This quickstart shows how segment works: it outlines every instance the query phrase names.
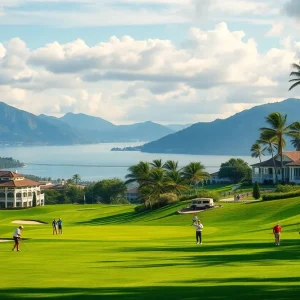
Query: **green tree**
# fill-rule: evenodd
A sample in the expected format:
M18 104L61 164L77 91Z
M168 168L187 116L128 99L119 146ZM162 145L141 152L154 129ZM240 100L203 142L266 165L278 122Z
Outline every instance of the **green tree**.
M32 206L35 207L37 206L37 201L36 194L37 193L33 192L33 197Z
M274 168L275 176L275 180L277 184L278 182L278 178L276 162L274 156L275 151L277 151L277 147L276 140L275 138L265 137L264 134L261 134L260 139L256 142L264 146L264 151L268 151L272 158Z
M151 168L148 162L144 162L142 161L135 165L131 166L128 170L130 172L126 175L125 179L126 178L125 184L135 183L142 184L149 176Z
M252 145L251 150L251 157L258 158L259 158L260 164L261 162L261 156L265 155L264 154L265 149L262 148L260 143L256 142L256 143Z
M121 196L124 196L125 192L126 192L127 188L124 182L117 178L113 178L115 179L111 179L103 180L101 181L96 183L94 187L94 197L104 203L110 203L115 199Z
M248 163L243 160L238 158L238 159L233 158L228 161L229 162L222 163L219 172L219 177L222 178L228 178L235 183L242 182L240 181L246 180L250 180L251 178L251 169L248 164Z
M177 195L181 195L182 193L183 192L188 190L187 182L185 178L184 179L183 174L181 171L173 170L174 171L167 172L165 176L164 183L166 187L166 189L169 193L173 193Z
M292 63L292 67L297 70L292 72L291 72L290 76L294 76L297 77L288 81L290 82L294 82L290 88L288 89L291 90L300 84L300 64L298 64L294 63L293 65Z
M160 169L163 168L163 164L161 159L155 159L157 160L153 160L150 164L151 167Z
M274 112L265 118L267 123L270 127L266 127L260 128L261 136L265 139L269 140L272 139L276 142L277 146L278 153L276 154L280 155L281 165L281 169L282 181L284 181L283 157L283 150L286 145L286 143L284 137L287 136L291 136L297 132L293 129L297 122L295 122L289 125L287 125L287 116L286 114L284 115L278 112Z
M81 178L79 174L74 174L76 175L73 175L72 179L74 183L75 181L76 186L77 185L79 184L77 183L81 181Z
M84 194L84 190L73 185L71 185L67 187L65 191L65 194L68 199L70 199L71 203L78 203L82 204L83 202Z
M195 186L200 182L204 183L203 182L203 181L210 178L210 174L205 171L205 167L199 162L191 162L191 163L184 167L182 171L183 172L183 176L189 184L191 184Z
M178 161L168 160L168 162L167 160L163 166L163 168L167 171L174 172L172 171L177 171L178 169Z
M86 204L92 204L96 202L95 200L94 189L95 183L91 184L86 187L85 187L84 191L86 199Z
M258 183L256 181L253 187L253 196L255 199L259 199L261 195L260 192L260 188Z

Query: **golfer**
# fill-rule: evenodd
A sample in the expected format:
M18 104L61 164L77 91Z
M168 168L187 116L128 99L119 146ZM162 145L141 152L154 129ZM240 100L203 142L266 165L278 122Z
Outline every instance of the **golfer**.
M192 220L192 222L191 226L193 226L198 220L198 218L196 214L195 214Z
M58 228L58 233L61 234L62 234L62 221L60 217L58 221L57 220Z
M280 234L282 229L280 225L279 224L278 222L273 228L273 232L275 239L275 245L278 246L280 245Z
M23 226L19 226L15 231L13 237L15 243L13 248L12 251L15 251L16 248L18 252L22 251L19 249L20 247L21 232L24 227Z
M53 236L55 233L58 234L57 229L57 221L54 219L52 222L53 232Z
M198 221L193 224L196 228L196 244L202 244L202 235L203 223L202 225L200 220L196 220Z

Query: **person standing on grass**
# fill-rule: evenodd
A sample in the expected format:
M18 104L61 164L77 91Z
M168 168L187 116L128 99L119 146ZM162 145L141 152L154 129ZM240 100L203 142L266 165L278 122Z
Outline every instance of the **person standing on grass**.
M62 221L60 217L58 221L57 220L58 228L58 233L60 234L64 233L62 231Z
M198 218L196 214L195 214L192 220L192 222L191 226L192 226L197 222Z
M13 248L12 251L15 251L16 248L18 252L22 251L19 249L20 247L21 232L24 227L23 226L19 226L15 231L13 237L15 243Z
M202 244L202 233L203 225L200 220L196 220L198 221L193 224L196 228L196 244Z
M280 245L280 234L282 229L280 225L279 224L278 222L273 228L273 232L275 239L275 245L278 246Z
M52 222L53 232L53 236L55 233L58 234L57 229L57 221L54 219Z

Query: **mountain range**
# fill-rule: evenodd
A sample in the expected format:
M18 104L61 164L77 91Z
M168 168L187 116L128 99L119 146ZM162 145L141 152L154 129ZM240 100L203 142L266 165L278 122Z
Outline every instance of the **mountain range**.
M212 122L200 122L178 132L171 134L160 139L146 144L142 148L141 152L156 153L196 154L205 155L249 155L251 146L259 138L259 128L268 126L265 121L266 116L273 112L279 112L288 115L288 124L296 121L300 121L300 99L288 99L284 101L257 106L251 109L240 112L226 119L218 119Z
M150 121L128 125L115 125L103 119L83 114L78 114L68 113L60 118L49 116L43 114L38 116L15 108L0 101L0 144L20 144L31 145L35 144L46 145L66 145L91 143L112 142L153 141L174 132L175 131L167 127Z
M66 145L109 142L123 142L142 141L149 142L140 147L142 152L155 153L195 154L210 155L249 155L251 146L259 138L259 128L266 126L265 117L273 112L280 112L288 115L288 123L300 120L300 99L288 99L281 102L260 105L236 114L226 119L220 119L210 122L200 122L192 125L188 124L184 125L174 124L164 126L150 121L128 125L116 125L103 119L82 114L68 113L60 118L44 115L35 115L15 108L0 101L0 144L45 145Z

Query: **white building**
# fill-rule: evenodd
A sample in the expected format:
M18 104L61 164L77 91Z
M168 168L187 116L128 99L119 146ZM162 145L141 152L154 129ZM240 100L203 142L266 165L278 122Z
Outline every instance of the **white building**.
M233 183L231 182L233 181L228 178L219 178L219 172L215 172L215 173L210 174L210 179L208 180L210 184L228 184Z
M276 155L273 162L272 158L266 161L252 165L252 182L255 183L255 182L267 184L272 184L276 183L276 174L277 172L277 177L280 182L282 180L281 169L281 155ZM292 183L296 184L300 184L300 151L291 151L287 152L283 152L283 170L284 182ZM276 173L274 172L276 167ZM275 167L273 166L275 162Z
M44 206L44 194L41 193L40 187L41 183L27 179L23 175L8 171L0 171L0 208L5 208L28 207L33 207L33 194L36 193L36 206Z
M133 203L137 203L138 201L139 193L138 188L130 188L132 189L128 189L125 195L126 199L130 202Z

